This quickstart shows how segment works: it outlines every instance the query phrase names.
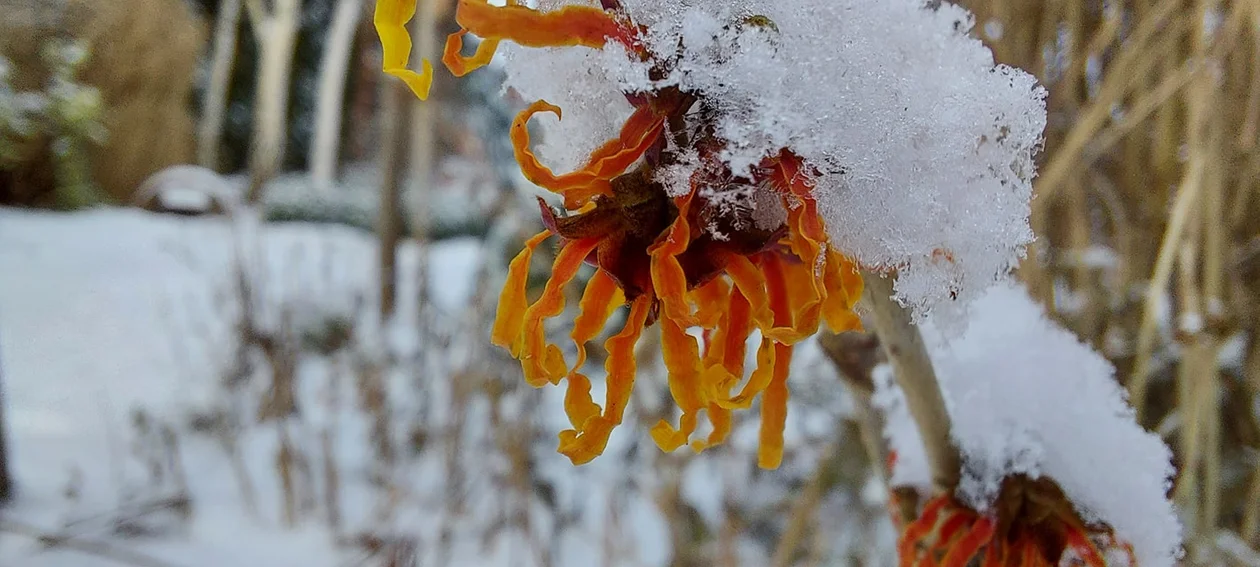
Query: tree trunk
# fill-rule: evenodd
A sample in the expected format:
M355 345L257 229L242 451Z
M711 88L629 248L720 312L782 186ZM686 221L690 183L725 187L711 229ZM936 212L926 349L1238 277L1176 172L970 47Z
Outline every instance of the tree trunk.
M312 182L318 186L330 186L335 178L339 161L338 153L341 137L344 96L350 56L356 29L363 10L361 0L338 0L328 33L325 50L320 70L317 98L316 118L309 160Z
M429 196L432 191L433 174L435 158L435 121L438 115L439 97L431 96L427 102L412 98L410 165L410 187L408 216L412 219L412 234L417 239L423 253L429 228ZM412 61L435 60L438 53L438 23L450 2L446 0L419 0L413 27L414 44L411 57ZM426 300L427 264L420 261L417 277L418 306L424 307Z
M286 131L290 78L300 12L300 0L274 0L272 10L265 14L260 7L249 10L259 49L259 63L255 95L252 139L250 157L250 182L248 197L250 204L261 201L263 187L278 173L282 162Z
M242 0L223 0L220 5L214 35L211 67L206 89L206 96L199 125L197 156L198 164L209 169L218 169L220 143L225 119L228 93L230 85L231 72L234 66Z
M382 320L388 319L394 312L396 301L397 273L397 246L402 234L401 192L406 179L409 136L407 130L413 95L405 85L397 81L383 81L382 105L378 117L380 128L379 153L381 178L381 197L378 223L379 257L380 311Z

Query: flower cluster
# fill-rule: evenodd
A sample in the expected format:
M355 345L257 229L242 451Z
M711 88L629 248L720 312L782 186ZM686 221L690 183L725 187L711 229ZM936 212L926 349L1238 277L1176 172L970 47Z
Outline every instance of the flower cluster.
M558 175L538 160L531 148L527 123L538 113L561 115L561 109L543 100L532 103L514 121L511 132L515 156L526 178L564 198L559 210L539 201L545 230L530 239L510 265L491 338L520 360L526 381L535 387L566 382L565 409L573 428L561 433L559 451L580 465L603 453L613 428L622 422L637 372L633 349L645 327L659 323L670 390L682 414L678 426L664 421L651 428L652 439L666 452L688 444L696 451L723 441L731 430L731 411L750 408L760 398L761 418L759 465L773 469L781 462L788 397L787 378L794 344L813 335L822 324L837 332L861 326L852 310L863 285L855 263L832 247L812 192L816 173L786 147L746 171L733 169L722 157L729 142L716 133L712 100L674 85L623 93L634 109L617 136L595 149L579 170ZM599 49L613 41L663 76L675 61L648 52L637 27L616 1L605 0L602 7L571 5L544 12L512 3L498 8L482 0L459 0L455 17L462 29L448 38L442 62L457 77L488 63L503 39L528 47L582 46ZM409 0L380 0L375 19L385 50L386 71L404 80L423 99L433 71L426 62L420 74L406 68L410 42L404 27L415 11ZM567 362L560 346L548 342L543 322L565 312L565 290L584 263L597 267L582 294L570 335L577 359ZM583 373L587 343L598 336L619 306L630 306L622 331L606 340L607 396L601 408L591 397L591 381ZM527 274L536 248L553 236L560 243L548 281L536 301L527 301ZM746 347L755 330L760 336L755 369L745 378ZM755 30L775 25L765 17L749 16L730 23L731 27ZM460 54L467 32L483 38L472 56ZM693 439L702 411L713 429L705 439ZM668 173L685 161L693 166L682 183Z
M906 527L899 543L900 566L905 567L919 566L964 567L976 560L980 566L1057 567L1067 558L1087 567L1107 567L1105 552L1118 552L1132 565L1138 565L1130 546L1118 542L1110 528L1090 526L1083 522L1059 487L1047 477L1034 479L1020 474L1006 478L990 513L977 512L948 494L937 496L928 502L917 519Z

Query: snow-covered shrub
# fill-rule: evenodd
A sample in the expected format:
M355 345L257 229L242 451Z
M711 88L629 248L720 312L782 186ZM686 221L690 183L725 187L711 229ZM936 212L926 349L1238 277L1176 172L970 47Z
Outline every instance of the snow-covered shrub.
M30 159L35 144L47 143L50 149L55 182L54 205L61 208L79 208L100 201L99 190L92 178L89 150L106 139L107 133L102 120L104 109L100 93L96 88L81 84L78 77L89 56L82 42L54 41L43 45L41 56L50 73L43 90L15 92L9 81L11 69L8 61L0 57L0 170L10 170Z

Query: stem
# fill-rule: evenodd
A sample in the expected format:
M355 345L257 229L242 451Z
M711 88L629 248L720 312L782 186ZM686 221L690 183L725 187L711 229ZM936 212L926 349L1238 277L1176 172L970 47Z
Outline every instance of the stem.
M875 327L899 385L904 392L910 412L916 423L924 444L934 486L940 491L952 491L959 482L961 463L960 455L950 439L951 421L923 340L917 328L913 324L908 310L893 300L893 278L867 272L864 275L866 297Z

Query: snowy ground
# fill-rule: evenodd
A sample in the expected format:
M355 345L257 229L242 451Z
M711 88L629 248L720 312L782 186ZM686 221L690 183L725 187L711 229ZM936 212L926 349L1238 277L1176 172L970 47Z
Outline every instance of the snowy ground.
M494 265L479 239L444 240L426 250L428 309L416 305L420 250L409 244L401 250L399 318L383 326L375 319L377 247L371 235L350 228L299 224L236 225L224 219L162 216L131 210L103 210L69 215L0 209L0 352L16 501L0 513L0 565L43 567L144 564L192 567L231 565L663 565L671 556L669 526L657 499L672 470L681 477L680 499L714 533L734 515L770 530L770 536L752 529L729 544L750 566L764 563L792 490L810 473L846 404L799 384L814 407L794 408L789 427L789 460L770 476L753 471L757 421L742 422L728 450L663 457L632 419L617 432L605 457L577 469L554 452L562 391L523 388L513 363L483 343L498 284L480 284L482 265ZM838 490L822 503L819 526L831 533L832 556L872 552L852 510L880 510L877 500L854 508L856 493ZM273 359L250 349L240 365L243 296L253 297L255 325L297 350L290 359ZM291 360L295 406L280 419L260 419L276 390L278 361ZM817 355L802 351L802 376L819 376ZM823 375L823 391L834 390L834 377ZM241 292L238 264L251 289ZM59 539L42 546L38 534ZM346 328L350 339L330 341Z
M230 223L220 219L180 219L123 209L68 215L0 211L0 354L3 358L8 427L18 499L4 516L56 534L60 529L93 540L109 534L117 524L116 511L167 497L142 468L133 416L138 409L182 432L190 414L213 404L220 393L219 377L232 335L233 236ZM180 465L186 472L194 514L178 538L135 545L176 565L322 565L334 557L333 540L316 528L279 529L268 515L268 486L259 485L261 518L246 521L225 453L206 439L181 439ZM259 240L268 271L261 277L270 305L292 304L301 317L350 315L354 297L372 297L376 246L368 236L347 228L278 225L267 227ZM454 240L435 246L430 252L434 265L441 265L441 285L432 285L434 303L451 310L466 302L481 248L475 240ZM11 565L96 565L84 554L42 552L30 539L0 535L0 563ZM415 270L416 250L408 247L403 254L403 269ZM272 459L260 455L259 461L265 469Z

